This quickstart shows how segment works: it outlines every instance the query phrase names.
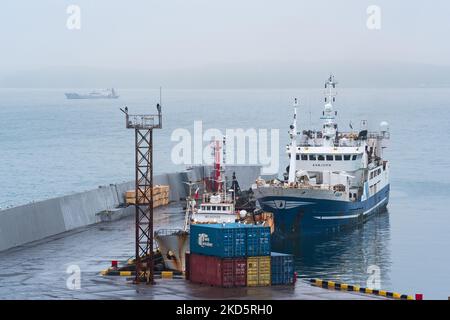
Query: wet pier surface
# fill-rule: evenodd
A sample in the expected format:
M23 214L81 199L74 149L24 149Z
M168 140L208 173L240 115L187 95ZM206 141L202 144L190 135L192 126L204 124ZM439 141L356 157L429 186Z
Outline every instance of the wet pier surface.
M216 288L193 284L181 279L156 279L156 286L134 285L124 277L115 276L106 277L100 275L100 271L106 269L112 260L124 261L131 257L134 249L134 217L130 216L120 220L93 225L0 253L0 299L381 299L382 297L364 295L357 293L329 290L316 287L299 280L295 286L240 288ZM178 205L173 205L163 208L158 208L155 212L155 228L182 226L184 219L184 213ZM73 289L73 271L80 271L80 289Z

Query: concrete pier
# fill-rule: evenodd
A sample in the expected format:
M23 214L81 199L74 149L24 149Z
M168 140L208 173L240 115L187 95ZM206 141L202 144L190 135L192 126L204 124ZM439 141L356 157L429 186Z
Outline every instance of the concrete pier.
M134 181L102 186L93 190L28 204L0 211L0 251L1 251L89 225L101 222L104 218L103 211L109 211L109 217L112 221L117 217L122 217L133 213L133 207L124 208L120 206L124 204L124 194L126 190L135 189ZM197 166L186 171L164 174L154 176L154 184L170 185L170 201L178 201L187 196L188 186L182 182L191 181L199 181L211 173L212 166ZM248 189L260 174L261 166L235 165L226 167L226 176L231 177L233 172L235 172L242 189Z
M125 261L133 255L134 243L134 220L132 215L119 220L110 222L102 222L83 227L5 251L0 253L0 299L190 299L340 299L383 299L379 297L350 292L338 291L319 288L299 280L295 286L236 288L224 289L192 284L182 279L157 279L157 286L140 285L138 288L124 277L116 276L101 276L100 272L110 266L112 260ZM184 221L184 213L180 205L174 204L165 207L157 208L155 212L155 228L181 227ZM78 270L80 278L80 288L72 287Z
M134 181L103 186L97 189L8 209L0 212L0 299L7 299L380 299L381 297L369 296L352 292L345 292L322 289L299 280L295 286L238 288L226 289L192 284L182 279L157 279L157 286L140 285L139 289L124 277L116 276L101 276L100 272L110 266L112 260L125 261L133 256L134 242L134 207L122 207L125 191L134 188ZM154 184L169 184L171 205L157 208L155 212L155 229L183 227L184 213L179 200L187 196L188 188L184 181L198 181L209 175L213 168L198 166L185 171L154 176ZM260 173L260 166L234 166L227 168L226 174L229 178L235 172L242 189L248 189ZM79 270L80 288L72 286Z

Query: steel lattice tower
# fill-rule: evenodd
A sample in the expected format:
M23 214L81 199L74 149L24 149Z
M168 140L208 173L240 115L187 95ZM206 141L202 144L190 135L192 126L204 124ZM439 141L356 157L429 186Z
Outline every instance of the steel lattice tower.
M135 283L145 282L148 284L154 284L153 227L153 129L158 129L162 128L162 122L161 105L157 104L158 114L140 115L132 115L128 114L128 108L122 109L126 116L126 128L135 130L135 232L135 262L136 268Z

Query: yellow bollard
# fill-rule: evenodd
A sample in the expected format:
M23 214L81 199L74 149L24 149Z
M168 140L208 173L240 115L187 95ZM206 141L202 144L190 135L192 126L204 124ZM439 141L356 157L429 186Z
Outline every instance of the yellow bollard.
M164 279L172 279L173 277L173 272L171 271L162 271L161 274L161 278Z

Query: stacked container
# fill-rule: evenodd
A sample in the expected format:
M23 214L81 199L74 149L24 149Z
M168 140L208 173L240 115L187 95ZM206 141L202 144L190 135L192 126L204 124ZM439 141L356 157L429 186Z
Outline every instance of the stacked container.
M247 231L247 225L236 223L228 223L226 224L193 224L190 228L190 252L210 256L216 256L222 258L245 257L247 249L246 245Z
M246 285L246 258L221 258L213 256L208 256L190 253L189 258L189 280L195 283L205 284L222 287L237 287Z
M195 224L190 226L190 254L186 254L186 278L196 283L206 284L223 287L254 286L285 285L290 285L294 283L294 255L271 252L271 237L270 228L259 225L232 223L227 224Z
M195 224L190 226L190 239L189 272L188 277L192 282L224 287L249 286L267 286L271 284L270 234L270 228L259 225L230 223L226 224Z
M248 225L247 230L247 286L269 286L271 283L271 261L270 257L271 249L271 238L270 227L263 227L260 225Z
M271 254L271 281L272 285L286 285L294 283L294 259L293 255L273 252Z
M270 256L257 256L253 257L247 257L247 286L271 286L271 260Z
M189 280L195 283L208 284L213 286L228 287L233 287L246 286L246 263L246 250L247 226L243 224L232 223L226 224L195 224L190 226L190 240L189 269Z
M259 225L247 225L247 256L269 256L271 251L271 238L270 227L263 227Z

